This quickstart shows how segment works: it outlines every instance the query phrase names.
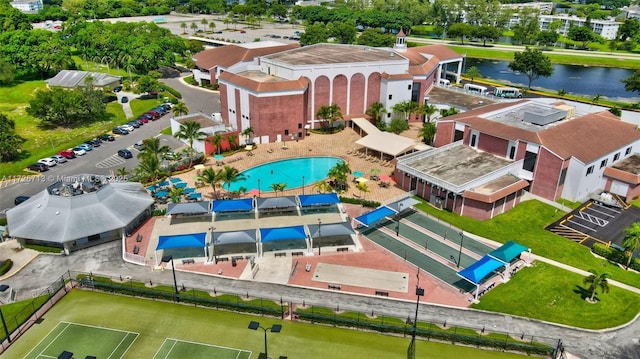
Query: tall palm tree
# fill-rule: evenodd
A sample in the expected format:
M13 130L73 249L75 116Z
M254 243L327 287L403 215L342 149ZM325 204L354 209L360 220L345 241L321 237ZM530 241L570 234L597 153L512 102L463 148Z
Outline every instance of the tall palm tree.
M640 222L634 222L631 226L624 229L624 233L625 235L623 240L622 245L628 253L629 257L625 269L628 269L634 254L636 250L640 249Z
M244 129L241 134L246 137L246 141L245 143L249 144L250 142L250 138L253 133L254 135L254 131L252 127L248 127Z
M361 182L357 184L356 188L362 193L362 197L364 198L364 194L367 193L371 192L369 188L368 187L365 182Z
M223 170L217 171L211 167L206 167L197 178L199 180L211 186L213 193L215 199L218 199L216 187L220 181L220 175Z
M591 294L590 295L589 302L594 302L597 289L600 288L604 294L610 292L607 279L611 276L607 273L599 273L595 270L592 269L588 271L592 274L589 276L584 278L583 284L588 285L588 290Z
M173 203L177 203L180 202L180 198L184 192L184 188L182 188L172 187L169 191L169 195Z
M122 168L118 168L118 170L116 172L117 175L121 177L125 177L129 175L131 173L125 168L127 167L120 167Z
M179 139L183 139L188 141L190 148L190 156L189 167L191 167L193 158L193 141L199 141L206 137L208 133L201 131L201 125L194 121L187 121L181 125L179 131L173 136Z
M277 197L279 189L280 188L278 183L273 183L270 185L270 189L274 192L274 197Z
M187 33L186 28L187 30L187 24L185 22L181 22L180 26L183 30L183 32L181 33L185 34Z
M425 103L419 108L419 112L426 117L427 121L425 122L431 122L431 116L433 116L438 110L435 106L427 103Z
M422 128L419 133L419 137L423 138L424 143L428 144L429 145L433 145L434 138L437 130L436 125L434 122L428 122L424 123Z
M331 192L331 187L327 181L325 180L321 180L316 182L315 182L312 188L317 190L320 193Z
M215 134L215 135L209 138L210 143L215 146L215 151L218 155L220 153L221 145L221 144L223 140L223 136L220 134Z
M328 177L333 178L336 183L337 187L342 190L346 189L346 184L348 175L352 172L348 165L345 161L341 161L331 168L328 173Z
M213 21L209 22L208 26L210 30L210 32L213 32L216 26L215 22L212 20Z
M154 137L143 140L143 147L141 151L137 156L137 158L143 158L148 156L152 156L158 158L159 158L161 154L168 152L171 150L169 146L165 145L161 147L160 139L156 137Z
M140 170L140 174L146 176L149 180L153 181L157 180L163 176L164 172L161 167L158 158L151 156L143 157L140 162L137 168Z
M229 166L224 166L220 173L220 178L227 187L227 191L230 192L230 187L232 183L246 179L244 174L240 173L236 168Z
M190 26L190 27L193 31L194 34L198 28L198 25L194 22L192 22Z
M231 151L232 150L235 150L238 146L238 136L236 135L228 135L227 138L226 138L230 146Z
M189 113L189 110L184 102L179 102L175 104L174 105L171 110L174 115L174 116L178 116L185 115Z
M397 113L402 113L404 117L404 118L408 123L410 115L418 109L418 103L414 101L410 101L406 100L408 101L403 101L396 104L392 107L392 110Z
M380 121L381 121L381 117L386 111L385 105L379 102L373 102L366 111L366 114L370 116L374 119L376 123Z
M322 119L325 121L329 122L329 126L332 127L334 121L339 119L343 119L343 115L340 107L336 104L332 104L329 106L321 106L315 116Z
M207 30L206 29L206 25L208 24L208 22L206 18L203 18L200 22L203 26L203 31Z

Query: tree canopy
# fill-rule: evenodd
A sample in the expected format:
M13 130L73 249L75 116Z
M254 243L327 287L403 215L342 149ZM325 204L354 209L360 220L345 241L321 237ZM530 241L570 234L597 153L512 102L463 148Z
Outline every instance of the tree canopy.
M510 62L508 66L511 70L520 72L526 75L528 79L528 89L531 89L532 81L542 76L547 77L553 74L554 68L549 58L538 49L534 49L527 47L524 52L514 52L514 61Z
M55 87L50 89L37 91L34 97L29 101L29 105L26 110L28 114L39 119L45 125L55 127L59 126L68 127L76 126L99 120L104 119L106 114L106 107L103 101L104 96L102 91L93 89L90 87L79 89L67 90Z
M639 92L640 94L640 70L634 72L631 76L621 81L624 83L625 89L626 91L633 92Z
M26 140L18 135L15 131L15 122L0 112L0 162L7 162L19 159L22 145Z

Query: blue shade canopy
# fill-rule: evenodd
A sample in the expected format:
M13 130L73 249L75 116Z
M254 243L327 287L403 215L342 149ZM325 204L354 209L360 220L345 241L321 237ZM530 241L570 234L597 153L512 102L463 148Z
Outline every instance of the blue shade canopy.
M457 273L460 276L477 285L491 273L495 270L504 264L488 255L486 255L474 263L470 266Z
M190 247L204 247L205 243L206 233L202 233L186 234L179 235L159 236L158 247L157 245L156 250L165 249L181 248Z
M527 251L528 248L516 242L512 241L509 241L503 245L495 250L489 253L490 256L499 260L505 263L509 263L523 252Z
M294 226L292 227L270 228L261 228L260 231L261 242L267 242L284 240L306 239L306 234L304 230L304 226Z
M300 203L302 207L310 206L325 205L336 204L340 202L340 201L336 193L330 193L326 194L322 194L302 195L298 196Z
M369 226L382 219L388 216L392 216L397 212L385 206L382 206L372 211L360 216L355 218L355 220L365 225L365 226Z
M213 200L213 212L221 212L230 211L228 212L237 211L249 211L253 210L253 199L247 198L248 199L226 200Z

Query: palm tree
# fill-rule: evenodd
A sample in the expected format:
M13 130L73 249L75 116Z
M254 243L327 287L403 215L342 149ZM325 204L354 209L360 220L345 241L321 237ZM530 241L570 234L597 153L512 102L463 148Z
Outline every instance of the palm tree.
M208 26L210 30L210 32L213 32L216 26L215 22L214 21L210 21L212 22L209 22Z
M278 183L273 183L270 185L270 189L274 192L274 197L277 197L278 192L279 188L280 188Z
M317 190L320 193L331 192L332 189L328 182L325 180L320 180L313 184L312 188Z
M140 174L146 176L149 180L153 181L157 180L163 176L164 172L161 167L158 158L153 156L150 156L142 158L137 168L140 172Z
M127 167L120 167L122 168L118 168L117 172L116 172L118 176L123 177L125 177L129 175L131 173L125 168Z
M429 145L433 145L434 138L437 130L436 125L434 122L428 122L424 123L422 128L419 133L419 137L423 138L424 143L428 144Z
M330 127L332 127L334 121L339 119L343 119L343 115L340 108L337 104L333 104L329 106L321 106L315 116L329 122Z
M177 116L184 115L188 114L189 110L186 105L182 102L178 102L176 105L175 103L171 110L174 115Z
M206 29L206 25L208 24L208 22L206 18L203 18L200 22L203 26L203 31L207 30Z
M194 22L192 22L190 26L190 27L193 31L194 34L197 29L198 29L198 25Z
M410 101L406 100L408 101L403 101L396 104L392 107L392 110L397 113L402 113L404 117L404 118L408 123L410 115L418 109L418 103L414 101Z
M595 270L592 269L588 271L592 274L589 276L584 278L583 284L588 285L588 290L591 294L589 300L591 302L595 302L595 297L597 289L600 288L604 294L610 292L607 279L611 276L607 273L600 274Z
M379 102L373 102L366 111L366 114L370 116L374 119L376 123L380 121L381 121L381 117L386 111L385 105Z
M183 34L186 34L187 33L186 28L187 30L187 24L185 22L181 22L180 26L183 30Z
M370 190L366 184L365 182L361 182L357 184L356 188L362 193L362 197L364 198L364 194L370 192Z
M625 235L622 244L626 251L628 252L629 256L625 269L628 269L632 259L635 252L640 246L640 222L634 222L631 226L624 229L624 233Z
M187 121L181 125L179 131L173 136L179 139L183 139L189 141L190 151L190 156L189 167L191 167L193 158L193 141L199 141L206 137L208 133L201 131L201 125L194 121Z
M246 137L246 141L245 143L249 144L250 142L250 138L253 133L254 135L254 131L252 127L247 127L247 128L243 130L241 134Z
M460 112L457 108L453 107L450 107L452 108L440 110L440 113L442 117L445 117L454 115Z
M425 122L431 122L431 116L433 116L438 110L435 106L427 103L425 103L419 108L419 112L423 115L426 116L427 121Z
M482 76L479 69L475 66L472 66L468 68L465 74L465 76L470 78L472 83L474 82L474 78L481 78Z
M171 150L169 146L160 146L160 139L156 137L153 137L143 140L143 147L141 151L137 156L137 158L143 158L148 156L152 156L158 158L159 158L161 154L168 152Z
M227 191L230 192L230 187L232 183L242 180L246 179L244 174L240 173L236 168L229 166L224 166L220 173L220 178L227 187Z
M172 187L169 191L169 195L173 203L177 203L180 202L180 198L184 192L184 188L182 188Z
M215 134L215 135L209 138L210 143L215 146L215 151L218 155L220 152L220 150L221 144L223 140L223 136L220 134Z
M226 138L229 144L231 150L235 150L238 146L238 136L236 135L228 135L227 138Z
M333 178L335 181L338 188L342 190L346 189L347 176L352 172L348 165L345 161L341 161L331 168L328 173L328 177Z
M218 199L216 188L220 180L220 175L222 171L217 171L210 167L206 167L197 178L199 180L211 186L213 193L215 199Z

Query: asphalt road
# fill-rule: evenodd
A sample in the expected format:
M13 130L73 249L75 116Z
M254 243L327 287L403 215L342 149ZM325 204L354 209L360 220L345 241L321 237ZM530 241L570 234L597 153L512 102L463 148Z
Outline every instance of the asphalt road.
M56 166L38 176L18 176L1 179L0 186L0 215L3 215L6 209L13 207L15 197L22 195L31 196L41 191L58 180L61 176L65 176L85 173L109 176L112 172L116 174L118 169L124 167L130 172L140 163L136 157L139 152L132 146L137 142L147 138L158 136L159 132L170 125L170 119L173 115L169 113L155 121L151 121L137 129L128 135L117 135L114 142L105 142L99 147L65 163ZM209 114L220 111L219 96L212 92L185 85L178 78L163 80L170 86L182 93L184 101L191 113L198 112ZM162 145L167 145L173 149L185 146L183 143L170 136L161 136ZM130 149L135 158L125 160L117 155L117 151L125 148Z

